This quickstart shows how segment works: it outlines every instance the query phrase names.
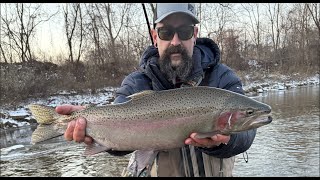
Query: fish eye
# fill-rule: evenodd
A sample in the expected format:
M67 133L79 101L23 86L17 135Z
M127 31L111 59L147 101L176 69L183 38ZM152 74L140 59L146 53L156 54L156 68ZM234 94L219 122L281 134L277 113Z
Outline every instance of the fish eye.
M247 115L250 115L254 113L254 110L252 109L248 109L246 112Z

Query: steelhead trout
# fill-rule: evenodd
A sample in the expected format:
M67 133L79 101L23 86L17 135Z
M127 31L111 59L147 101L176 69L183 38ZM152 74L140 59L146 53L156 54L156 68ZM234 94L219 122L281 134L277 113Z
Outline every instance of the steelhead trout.
M104 106L90 107L83 110L73 112L71 115L61 115L56 113L54 107L32 104L28 106L39 125L32 135L32 144L47 140L55 137L63 135L67 127L67 123L79 117L84 117L87 121L86 134L92 137L95 143L87 147L85 151L85 155L90 155L111 149L120 151L149 150L165 150L174 148L183 147L185 139L189 137L192 132L198 132L198 138L210 137L216 134L222 134L227 135L263 126L270 123L273 119L268 115L271 111L271 107L268 105L243 95L230 91L218 88L198 86L200 87L190 87L159 91L154 91L148 90L128 96L130 99L126 102L118 104L112 104Z

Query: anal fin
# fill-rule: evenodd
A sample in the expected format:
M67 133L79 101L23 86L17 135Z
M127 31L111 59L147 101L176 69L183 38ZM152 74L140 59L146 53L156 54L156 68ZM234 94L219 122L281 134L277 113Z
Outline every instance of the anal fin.
M88 156L86 155L94 155L99 153L102 152L109 150L111 149L107 147L99 144L95 142L91 144L86 147L84 154L84 155Z

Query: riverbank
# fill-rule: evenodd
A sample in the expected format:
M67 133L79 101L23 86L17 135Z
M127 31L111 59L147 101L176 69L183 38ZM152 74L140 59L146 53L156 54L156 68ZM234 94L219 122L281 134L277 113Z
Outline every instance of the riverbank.
M118 87L107 87L105 88L99 89L94 92L90 90L84 90L80 93L73 91L60 91L48 97L44 98L31 98L23 102L17 106L6 106L1 105L0 110L0 128L4 129L21 127L24 126L36 125L36 122L33 117L28 110L27 105L33 103L42 104L54 107L63 104L84 105L88 105L92 104L94 105L101 106L112 103L114 99L114 94L117 88ZM319 86L319 74L315 74L314 76L303 78L298 78L294 79L290 76L278 75L270 75L267 77L263 77L258 79L251 76L241 76L243 83L243 88L247 96L256 96L262 93L268 93L268 91L284 91L293 88L297 88L305 86Z

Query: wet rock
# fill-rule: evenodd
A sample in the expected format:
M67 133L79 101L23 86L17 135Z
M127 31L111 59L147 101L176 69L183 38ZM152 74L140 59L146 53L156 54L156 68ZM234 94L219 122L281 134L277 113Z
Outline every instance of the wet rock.
M37 121L33 118L29 118L28 122L31 124L37 124Z
M4 123L3 126L6 130L6 128L18 127L18 124L9 122L10 121L8 121Z
M18 121L21 121L26 120L24 119L30 115L24 114L26 115L9 115L9 118L11 118Z
M8 117L8 114L1 112L0 113L0 118L3 118L4 119Z

